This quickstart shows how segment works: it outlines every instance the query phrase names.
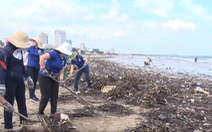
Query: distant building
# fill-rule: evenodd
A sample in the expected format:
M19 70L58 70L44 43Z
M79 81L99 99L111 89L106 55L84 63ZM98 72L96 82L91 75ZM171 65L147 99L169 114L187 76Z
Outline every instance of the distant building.
M44 34L43 30L40 35L39 36L39 37L41 40L43 44L48 44L48 38L47 34Z
M68 39L65 41L69 43L72 45L72 41Z
M66 32L62 30L58 30L58 29L54 31L54 43L55 47L57 47L61 45L65 42L66 42Z
M54 49L54 45L46 44L44 44L45 49Z
M112 47L110 53L113 54L115 53L115 49L113 48Z
M85 43L80 43L80 49L84 51L85 51Z
M104 54L106 54L110 53L110 50L106 50L105 49Z
M85 47L85 50L87 51L91 50L87 47Z

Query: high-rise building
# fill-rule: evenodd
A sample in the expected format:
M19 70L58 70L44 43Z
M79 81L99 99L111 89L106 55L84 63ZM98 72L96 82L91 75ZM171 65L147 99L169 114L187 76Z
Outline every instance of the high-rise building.
M113 48L112 47L110 53L114 54L115 53L115 49Z
M72 45L72 41L68 39L65 41L69 43Z
M84 51L85 51L85 43L80 43L80 49Z
M39 36L39 37L41 40L43 44L48 44L48 38L47 34L44 34L43 30L40 35Z
M66 42L66 32L62 30L58 30L58 29L54 31L54 35L55 39L54 37L54 43L55 47L57 47L61 45L65 42Z

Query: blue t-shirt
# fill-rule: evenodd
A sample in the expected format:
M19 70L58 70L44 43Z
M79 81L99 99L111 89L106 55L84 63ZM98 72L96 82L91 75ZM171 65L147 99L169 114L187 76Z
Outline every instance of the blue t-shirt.
M27 66L39 68L40 66L39 62L40 60L39 61L40 56L39 53L41 53L41 55L44 54L44 49L36 48L33 46L30 47L26 49L28 50L25 50L29 53L28 57L28 61Z
M85 61L84 61L82 56L81 55L77 55L76 59L73 59L71 62L72 66L73 65L75 64L79 69L84 65ZM88 68L88 64L87 66L84 67L87 68Z
M56 51L52 51L48 52L50 56L50 59L46 60L45 64L45 68L50 72L53 72L54 74L58 74L66 64L66 60L65 57L61 58L60 55L60 53ZM39 73L44 76L45 76L40 69Z

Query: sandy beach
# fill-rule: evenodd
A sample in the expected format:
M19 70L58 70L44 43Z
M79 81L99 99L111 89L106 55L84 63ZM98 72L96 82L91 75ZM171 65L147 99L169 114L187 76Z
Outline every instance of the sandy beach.
M85 90L87 84L83 74L79 84L79 88L81 92L79 96L97 108L92 112L88 112L84 105L75 98L64 88L60 88L59 94L57 111L69 115L70 121L78 132L122 132L145 131L155 131L162 132L166 130L169 131L177 131L175 132L184 131L204 130L210 131L210 126L212 122L212 117L210 113L211 109L211 102L210 89L212 85L211 81L198 78L194 78L188 75L174 76L167 75L165 72L160 74L153 71L143 69L130 69L113 62L105 61L101 59L97 59L88 65L90 65L90 76L93 86L93 90L86 93ZM38 103L29 102L28 90L26 90L27 105L29 118L37 121ZM19 122L19 117L14 114L13 118L14 130L20 129ZM100 90L109 85L113 85L117 87L107 93L104 93ZM4 130L3 110L0 114L0 131ZM44 130L39 123L37 124L30 125L39 132L45 131ZM67 84L69 89L73 89L73 85L74 77ZM50 115L50 104L48 104L45 110L46 115ZM36 90L36 94L40 99L40 93L39 88ZM196 88L208 93L204 93L195 91ZM17 112L17 107L15 102L15 109Z

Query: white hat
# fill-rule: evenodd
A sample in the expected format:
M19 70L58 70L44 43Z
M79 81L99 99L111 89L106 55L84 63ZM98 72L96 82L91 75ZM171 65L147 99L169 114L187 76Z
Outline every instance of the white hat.
M72 45L66 42L65 41L62 45L54 49L62 53L67 55L71 55L72 53Z
M9 42L10 42L15 46L19 48L25 48L23 49L30 47L29 43L28 42L29 39L28 34L22 31L16 31L14 35L10 37L7 38Z

